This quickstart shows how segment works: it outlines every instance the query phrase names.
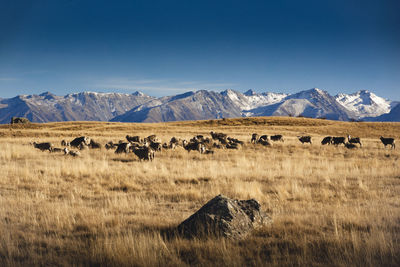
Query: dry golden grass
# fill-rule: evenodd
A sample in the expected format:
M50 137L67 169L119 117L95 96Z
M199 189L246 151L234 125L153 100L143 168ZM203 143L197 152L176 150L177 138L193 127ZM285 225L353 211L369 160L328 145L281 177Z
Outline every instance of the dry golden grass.
M400 123L355 123L299 118L244 118L209 121L139 124L80 122L34 124L27 126L0 126L0 266L39 265L99 265L120 266L213 265L217 266L270 265L400 266L400 171L398 150L384 149L378 139L380 135L400 138ZM61 154L42 152L27 145L33 141L50 141L55 143L81 135L87 135L101 142L123 139L126 134L146 136L155 133L163 140L168 140L173 136L188 138L196 134L208 134L211 130L227 133L232 136L249 142L252 132L267 134L283 134L287 141L268 148L246 144L240 151L219 150L213 155L200 155L194 152L188 153L180 149L158 153L154 162L140 162L132 155L118 155L106 150L84 150L80 158L65 157ZM274 222L241 241L219 240L187 240L165 234L199 208L207 201L219 193L238 199L256 198L272 215ZM353 151L340 147L325 147L318 144L324 135L347 135L362 137L364 147ZM314 145L302 145L295 139L298 134L311 134L314 140Z

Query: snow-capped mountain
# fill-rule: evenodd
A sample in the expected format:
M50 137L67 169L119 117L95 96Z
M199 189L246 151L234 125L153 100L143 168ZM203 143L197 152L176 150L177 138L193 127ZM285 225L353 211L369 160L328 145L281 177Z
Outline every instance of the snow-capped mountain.
M275 93L268 92L260 93L249 90L243 93L230 89L220 92L203 90L158 98L149 96L139 92L131 94L86 92L57 96L48 92L38 95L22 95L7 99L0 99L0 123L9 123L12 116L25 117L34 122L67 121L111 121L134 122L157 122L183 120L193 120L238 117L255 116L300 116L316 118L324 118L336 120L387 120L396 121L400 120L398 112L399 106L395 107L399 103L387 100L367 91L360 91L353 94L339 94L334 97L325 91L314 88L293 94Z
M376 117L386 113L390 113L392 101L383 98L378 96L371 92L366 90L361 90L352 94L339 94L335 96L336 100L342 105L349 110L355 113L358 118L371 117Z
M253 116L302 116L316 118L324 118L338 120L347 120L355 118L355 114L343 107L330 95L327 92L314 87L313 89L302 91L298 93L286 96L272 104L257 107L254 109L246 111Z
M9 123L12 116L25 117L34 122L67 121L108 121L116 116L124 113L136 106L153 99L153 97L147 96L142 93L138 92L131 94L107 93L86 92L71 94L64 96L57 96L46 92L39 95L21 95L13 98L0 100L0 123Z
M263 106L274 104L279 102L283 99L289 94L265 92L267 93L258 94L251 89L242 94L242 93L229 89L222 92L221 94L228 97L230 99L244 112L244 115L253 115L247 111L254 109L258 107Z

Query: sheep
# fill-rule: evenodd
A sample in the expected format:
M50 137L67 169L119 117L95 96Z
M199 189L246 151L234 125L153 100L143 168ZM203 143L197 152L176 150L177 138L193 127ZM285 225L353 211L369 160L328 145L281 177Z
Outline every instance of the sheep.
M53 153L58 152L63 152L64 150L65 149L55 147L53 148L49 151Z
M312 144L311 137L312 136L297 136L297 137L302 144L307 143L308 143Z
M62 140L61 142L61 146L65 146L63 147L67 146L70 146L70 142L66 141L67 140Z
M162 149L162 144L159 142L150 142L149 146L155 151L161 151Z
M341 144L344 144L345 146L345 137L332 137L332 144L336 145L337 146Z
M359 144L361 148L362 146L362 144L359 137L351 137L350 135L346 136L348 137L348 142L354 144Z
M144 141L153 142L157 142L157 138L156 135L149 135L151 136L146 137Z
M193 150L195 150L202 154L203 153L204 153L206 149L203 143L199 142L191 141L193 142L188 142L185 140L184 139L183 144L184 149L188 151L189 152Z
M174 149L179 145L182 145L182 140L180 139L175 138L177 137L172 137L169 143L169 148Z
M88 144L87 146L83 141L81 144L79 144L77 148L80 150L83 150L88 148Z
M346 148L350 149L354 149L358 147L355 145L355 144L347 142L347 143L344 144Z
M117 145L115 144L111 141L109 141L109 142L105 144L105 147L107 150L115 148Z
M135 147L133 148L133 152L139 159L140 160L146 160L151 161L154 159L154 155L155 155L154 151L151 147L145 146L141 146L143 147Z
M393 138L385 138L381 136L380 139L382 143L383 143L385 148L386 148L387 145L391 145L391 149L394 149L395 147L395 139Z
M39 143L34 142L33 145L34 147L43 151L47 150L50 151L51 151L53 147L52 143L49 142Z
M270 139L273 141L279 141L284 142L283 136L281 135L272 135L274 136L270 136Z
M139 143L141 142L140 137L141 136L132 136L126 135L126 138L128 142L135 142Z
M212 131L210 133L213 140L219 140L222 144L226 144L227 135L223 133L216 133Z
M74 157L78 157L82 154L78 151L75 151L71 150L71 152L68 148L64 148L64 154L66 155L70 155Z
M259 135L257 133L253 133L251 139L251 141L250 142L254 144L256 144L259 138Z
M226 143L226 148L229 149L239 149L239 144L237 143L228 143L227 145Z
M244 144L244 142L239 140L235 138L227 137L228 143L236 143L242 145Z
M264 146L270 146L271 144L268 140L264 139L262 139L260 138L258 142L260 144Z
M89 146L87 145L89 145L91 140L90 138L85 136L80 136L82 137L78 137L71 141L70 144L71 147L78 147L82 144Z
M89 144L89 147L93 149L99 149L101 148L101 144L97 142L92 139L91 140Z
M125 143L122 143L118 144L117 149L115 151L116 154L125 153L129 153L130 148L131 144L129 143L123 142Z
M268 141L266 140L270 140L269 139L268 135L263 135L261 136L260 136L258 141L263 140Z
M321 142L321 145L326 145L326 144L330 145L332 142L332 138L334 137L330 136L326 136L326 138L325 136Z

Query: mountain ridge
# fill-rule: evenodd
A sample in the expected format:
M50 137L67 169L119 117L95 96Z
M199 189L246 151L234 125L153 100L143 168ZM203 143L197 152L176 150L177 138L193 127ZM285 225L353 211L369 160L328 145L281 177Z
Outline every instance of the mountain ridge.
M126 93L103 93L86 91L59 96L55 95L50 92L44 92L38 95L21 95L11 98L0 98L0 124L9 123L12 116L26 117L33 122L69 121L110 121L133 122L157 122L183 120L192 120L260 116L299 116L347 121L348 120L382 121L391 120L400 120L398 112L394 112L389 116L390 112L398 109L398 102L382 98L367 90L361 90L351 94L342 93L332 96L326 91L317 88L314 88L291 94L267 92L257 93L251 89L242 93L238 91L230 89L218 92L209 90L190 91L176 95L160 97L152 97L138 91L130 94Z

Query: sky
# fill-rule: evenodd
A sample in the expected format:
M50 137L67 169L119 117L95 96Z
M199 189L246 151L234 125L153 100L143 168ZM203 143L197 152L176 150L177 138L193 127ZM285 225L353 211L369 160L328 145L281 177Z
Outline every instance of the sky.
M0 0L0 97L11 97L21 94L39 94L48 90L57 95L86 91L131 93L138 90L153 96L172 95L188 91L205 89L218 91L230 88L240 91L252 89L258 92L279 92L292 93L316 87L327 91L333 95L341 92L350 93L364 89L393 100L400 100L400 0L360 0L312 1L308 0L252 1L220 0L166 1L149 0L137 1L19 0L12 1Z

